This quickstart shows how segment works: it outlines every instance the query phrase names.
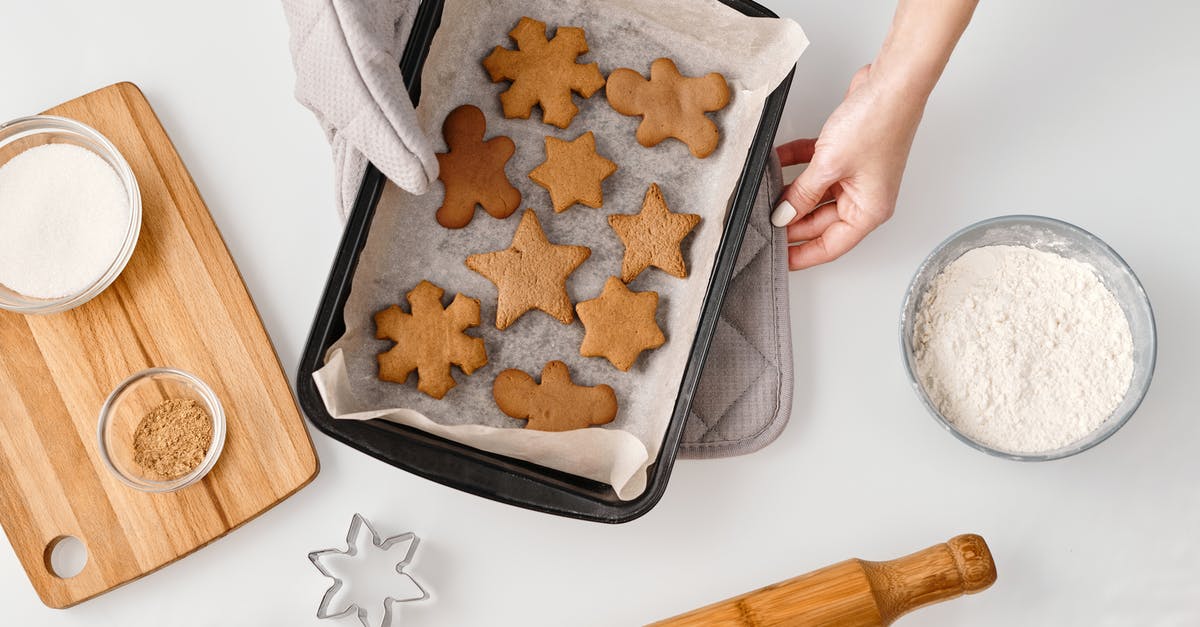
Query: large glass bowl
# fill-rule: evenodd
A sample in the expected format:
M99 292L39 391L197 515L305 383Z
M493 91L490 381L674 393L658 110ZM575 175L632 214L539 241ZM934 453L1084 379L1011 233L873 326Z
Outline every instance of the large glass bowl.
M112 143L97 131L82 123L63 117L41 115L20 118L0 125L0 166L26 150L46 144L72 144L91 151L106 161L117 174L126 191L129 205L129 218L123 243L116 256L92 284L75 293L58 298L47 299L28 297L0 284L0 309L26 314L49 314L68 310L84 304L106 289L123 271L135 248L141 230L142 210L140 189L130 166Z
M999 457L1021 461L1044 461L1062 458L1077 454L1099 444L1121 428L1137 410L1149 388L1155 366L1157 345L1155 321L1149 300L1141 284L1127 263L1103 241L1081 228L1059 220L1040 216L1012 215L984 220L958 231L936 247L918 268L905 295L900 320L900 338L906 370L913 388L931 415L954 436L974 448ZM1016 245L1053 253L1090 265L1104 285L1112 292L1128 320L1132 337L1134 366L1130 383L1123 399L1108 418L1094 431L1072 444L1044 453L1026 454L1000 450L978 442L961 433L932 403L918 376L913 341L915 315L920 302L933 279L949 264L971 249L993 245Z

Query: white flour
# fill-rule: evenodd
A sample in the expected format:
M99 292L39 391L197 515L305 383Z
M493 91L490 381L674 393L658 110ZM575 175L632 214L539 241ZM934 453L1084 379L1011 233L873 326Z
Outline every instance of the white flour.
M1112 293L1102 284L1090 266L1055 254L1018 246L988 246L967 251L935 277L922 300L914 322L914 344L918 376L934 406L965 435L981 444L1013 453L1038 453L1054 450L1080 440L1107 419L1126 394L1133 371L1132 340L1128 321Z
M46 144L20 153L0 167L0 284L26 296L38 298L59 298L81 291L100 278L120 252L128 227L130 208L126 191L118 175L104 159L85 148L68 144Z

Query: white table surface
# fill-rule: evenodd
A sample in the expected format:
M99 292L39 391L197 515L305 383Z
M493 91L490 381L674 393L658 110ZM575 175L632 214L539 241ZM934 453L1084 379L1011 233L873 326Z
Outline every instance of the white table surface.
M643 519L616 527L535 514L457 492L385 465L312 431L323 469L311 486L208 548L139 581L63 612L43 608L7 543L0 543L1 623L11 625L309 625L327 582L310 566L305 553L341 543L353 511L363 512L386 534L412 529L425 539L416 575L435 590L435 602L403 609L402 625L628 624L673 614L850 557L889 559L968 531L983 534L995 554L1000 580L984 593L922 610L902 625L1200 625L1195 569L1200 557L1200 422L1196 421L1200 253L1196 201L1200 43L1196 2L983 2L929 107L914 147L895 219L838 262L790 277L796 377L792 423L773 445L746 458L678 463L662 502ZM114 81L135 81L149 97L188 166L244 275L289 376L293 376L339 238L327 145L312 116L291 98L293 77L282 10L277 2L4 1L0 14L0 119L30 114ZM1074 459L1025 465L992 458L963 446L928 418L905 379L896 336L899 303L912 271L932 246L958 227L989 216L1020 212L1045 214L1077 223L1105 239L1132 264L1153 300L1160 337L1158 368L1150 394L1134 419L1108 442ZM855 69L872 58L891 18L890 2L816 0L769 5L801 22L813 43L799 64L779 140L816 133Z

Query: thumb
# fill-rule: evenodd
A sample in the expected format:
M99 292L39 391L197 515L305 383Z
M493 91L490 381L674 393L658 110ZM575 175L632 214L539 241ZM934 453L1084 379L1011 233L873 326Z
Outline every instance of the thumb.
M771 215L771 222L776 227L785 227L813 211L821 202L828 189L838 178L819 162L814 162L795 179L783 192L780 200Z

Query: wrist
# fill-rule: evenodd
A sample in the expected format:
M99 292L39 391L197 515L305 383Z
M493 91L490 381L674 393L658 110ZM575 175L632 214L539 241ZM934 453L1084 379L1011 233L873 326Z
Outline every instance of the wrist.
M891 49L886 44L873 63L871 71L882 88L907 100L918 103L923 106L930 95L940 76L944 62L939 63L935 60L922 59L919 56Z

